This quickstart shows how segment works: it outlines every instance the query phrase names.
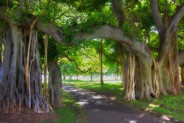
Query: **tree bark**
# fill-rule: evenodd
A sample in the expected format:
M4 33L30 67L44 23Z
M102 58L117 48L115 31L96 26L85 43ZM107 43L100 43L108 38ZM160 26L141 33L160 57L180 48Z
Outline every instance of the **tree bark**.
M166 87L167 91L175 94L176 95L180 93L180 87L179 72L179 65L178 50L178 42L177 38L178 39L177 35L178 35L177 29L174 29L173 33L169 34L172 35L170 39L171 41L168 54L167 55L167 61L166 65L167 63L167 68L169 76L169 80L168 80L166 85L169 85L167 86Z
M48 61L49 78L49 95L50 93L49 97L50 103L54 108L58 108L61 107L61 86L60 86L61 84L59 83L62 83L61 76L60 68L58 64L56 59L51 59L53 60Z
M41 71L39 55L38 49L37 32L38 31L33 30L31 37L32 42L30 45L30 55L29 66L30 68L28 72L29 72L31 77L28 78L30 83L29 87L31 92L30 94L28 87L26 85L26 62L28 53L26 49L28 49L28 43L29 35L23 36L23 31L27 31L20 27L19 26L10 24L10 29L5 31L5 49L4 56L3 67L3 80L4 94L0 101L0 110L4 112L13 112L18 111L33 110L38 113L47 112L49 111L50 107L47 102L46 102L42 96L41 85ZM10 30L11 28L11 32L10 34Z
M180 93L180 89L179 72L178 48L177 31L177 26L179 23L179 22L184 15L184 5L179 6L176 11L172 16L172 18L164 23L162 22L161 13L159 12L158 1L156 0L150 0L150 4L152 12L153 18L155 22L156 27L159 33L159 40L160 44L159 53L157 59L157 61L155 65L157 74L155 74L154 80L155 80L159 83L159 87L158 90L160 91L158 92L163 94L172 93L176 95ZM163 17L168 18L167 14ZM156 77L157 79L157 80L155 79Z
M126 57L126 60L124 70L124 80L125 86L124 84L125 88L125 99L129 101L131 100L135 100L135 87L134 89L135 85L135 55L133 51L129 51Z
M11 62L12 50L13 49L12 46L13 44L11 36L11 32L10 28L5 28L7 29L3 29L2 35L2 39L5 40L4 45L5 50L3 56L3 57L6 56L6 57L3 62L0 71L1 69L0 73L1 71L0 87L1 97L0 95L0 100L3 99L4 95L5 97L6 90L8 83L7 81L9 73L10 66Z
M48 35L45 35L44 46L44 95L47 101L48 99L48 86L47 82L48 84L47 79L47 73L48 69L47 60L47 56L48 52L47 54L48 48Z

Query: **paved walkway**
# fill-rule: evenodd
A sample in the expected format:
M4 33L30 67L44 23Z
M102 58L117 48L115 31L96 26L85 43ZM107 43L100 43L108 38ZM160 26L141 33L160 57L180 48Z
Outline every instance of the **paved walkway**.
M166 117L163 117L159 118L152 116L146 113L132 108L124 104L119 104L116 102L103 95L98 95L94 92L91 92L84 89L76 88L72 86L64 85L63 83L63 89L71 94L76 100L85 110L87 114L87 118L89 123L173 123L173 121L168 121L170 120Z

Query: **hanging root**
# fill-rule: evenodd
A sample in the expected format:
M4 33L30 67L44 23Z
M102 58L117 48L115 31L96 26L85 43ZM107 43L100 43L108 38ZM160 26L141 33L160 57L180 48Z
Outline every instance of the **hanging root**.
M5 46L5 51L6 57L4 57L3 68L4 69L3 80L4 81L6 85L3 85L5 90L5 94L0 101L0 111L5 112L11 112L33 110L38 113L49 112L50 110L50 106L48 102L44 99L42 95L41 80L41 68L39 54L38 50L37 31L33 30L32 31L31 37L29 38L30 42L26 42L27 38L28 37L23 38L22 29L16 25L11 25L11 32L12 36L13 37L8 40L9 36L8 34ZM29 50L25 49L29 47L30 47ZM27 65L28 67L25 66Z
M153 69L154 72L153 75L154 73L153 78L153 87L156 99L157 98L158 98L160 94L159 87L159 83L158 85L160 75L159 77L158 73L158 67L156 62L153 58L154 71Z

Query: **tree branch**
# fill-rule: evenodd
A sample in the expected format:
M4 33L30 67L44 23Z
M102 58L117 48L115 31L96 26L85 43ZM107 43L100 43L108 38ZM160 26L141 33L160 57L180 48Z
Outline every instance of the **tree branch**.
M157 29L159 33L162 33L164 31L164 27L162 19L160 13L158 6L158 0L150 0L151 11L152 13L153 19L155 23Z
M184 15L184 5L180 5L180 7L179 5L175 14L174 14L170 22L169 26L168 30L169 28L169 32L173 27L176 27L177 26L179 22L182 18Z
M15 20L11 15L6 13L6 8L4 7L0 7L0 18L8 22L9 23L18 25L22 26L26 28L29 28L29 26L33 21L36 17L32 15L22 17L23 12L21 13L22 12L18 12L14 13L16 14L15 16L19 18L20 18L21 21L15 21ZM62 32L60 28L55 25L51 23L46 22L44 23L40 20L38 20L35 25L34 28L35 28L40 31L45 33L53 37L56 41L61 42L63 37L62 34ZM23 9L22 11L24 11Z
M123 31L118 28L115 27L110 25L104 25L99 28L93 28L94 32L92 33L82 33L82 32L77 34L77 35L74 36L74 40L90 40L98 38L108 38L113 40L119 42L125 46L132 49L137 53L135 54L142 55L143 55L147 57L150 57L149 51L147 50L148 48L145 43L138 41L132 39L124 35Z
M61 54L71 62L74 62L77 70L78 70L83 73L86 73L91 71L91 68L89 68L86 70L81 70L78 65L76 61L74 60L76 59L73 59L64 54Z
M119 25L120 28L123 24L125 19L124 20L124 16L119 3L117 0L111 0L112 4L112 8L115 15L118 21Z
M80 32L76 35L74 37L75 40L89 40L97 38L108 38L114 40L115 40L126 45L132 45L132 40L124 35L123 31L118 28L115 27L110 25L103 25L99 28L93 28L94 32L92 33L86 33Z

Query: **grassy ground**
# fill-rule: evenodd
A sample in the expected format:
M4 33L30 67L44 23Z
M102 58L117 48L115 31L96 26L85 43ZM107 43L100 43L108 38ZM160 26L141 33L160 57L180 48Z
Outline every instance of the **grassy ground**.
M58 120L54 123L84 123L88 122L86 120L86 115L82 108L75 102L74 98L67 93L68 92L62 91L62 108L60 108L53 111L57 114L58 118ZM41 123L53 123L53 121L44 121Z
M170 95L164 96L162 96L158 99L154 99L150 101L144 100L139 100L128 102L129 104L145 110L151 112L156 112L157 114L166 115L175 119L177 119L181 121L184 121L184 94L183 94L179 96ZM105 85L101 87L102 86L98 83L96 82L90 83L92 82L66 82L67 84L71 84L77 87L78 87L91 90L101 94L105 94L109 96L112 96L118 100L119 101L124 102L126 101L122 98L124 97L123 88L121 83L105 83Z

